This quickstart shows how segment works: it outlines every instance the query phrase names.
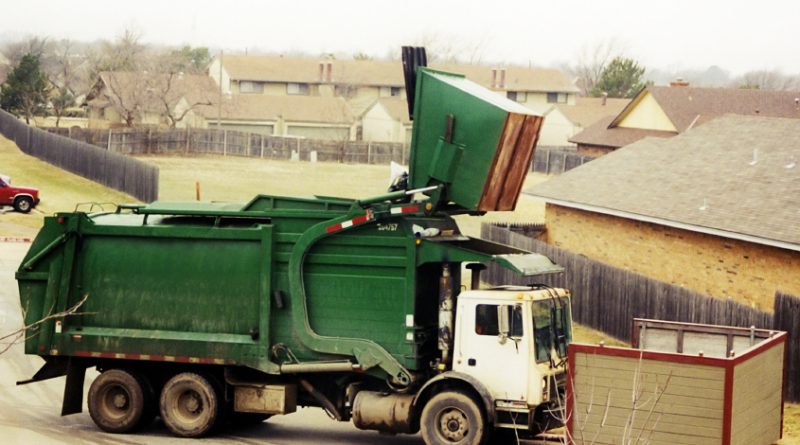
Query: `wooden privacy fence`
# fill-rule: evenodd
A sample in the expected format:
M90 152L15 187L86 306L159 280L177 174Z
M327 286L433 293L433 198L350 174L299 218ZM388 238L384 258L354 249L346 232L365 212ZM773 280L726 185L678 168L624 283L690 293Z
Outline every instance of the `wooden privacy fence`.
M574 151L570 151L556 148L542 147L538 147L535 152L531 167L531 171L539 173L550 174L560 174L579 166L597 158L592 156L581 155Z
M778 291L775 296L773 316L774 315L773 329L785 331L789 332L789 339L787 344L786 371L788 377L786 383L786 399L797 402L800 401L800 298Z
M562 274L527 279L495 265L490 265L482 279L492 284L530 284L534 282L570 289L573 299L573 317L575 321L622 340L631 341L630 321L634 318L646 318L672 321L781 330L789 333L787 363L786 399L792 401L800 401L800 298L776 292L773 313L758 310L730 299L719 299L602 263L548 244L525 235L519 223L512 227L490 223L482 223L481 232L482 238L543 254L566 269Z
M120 154L107 151L86 143L74 140L28 126L7 112L0 110L0 132L7 138L15 142L21 151L76 174L114 189L127 193L144 202L150 202L158 199L159 171L157 167Z
M399 143L324 140L289 137L281 137L229 130L205 129L110 129L50 128L48 131L91 144L112 152L137 155L142 154L212 154L277 159L313 160L346 163L387 164L392 161L402 164L408 164L408 145Z

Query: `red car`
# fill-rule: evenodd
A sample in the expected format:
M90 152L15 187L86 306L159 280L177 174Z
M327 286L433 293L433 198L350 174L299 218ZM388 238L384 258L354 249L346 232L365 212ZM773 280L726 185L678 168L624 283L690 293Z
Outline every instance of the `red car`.
M0 175L0 206L7 205L12 205L16 211L23 213L27 213L40 202L38 189L27 187L16 187L12 186L9 176Z

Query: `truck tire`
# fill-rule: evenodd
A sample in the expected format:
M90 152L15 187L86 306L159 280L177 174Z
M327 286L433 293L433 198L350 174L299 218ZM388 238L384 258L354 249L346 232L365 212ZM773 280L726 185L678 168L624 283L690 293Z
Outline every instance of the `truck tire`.
M485 417L481 408L475 400L464 393L459 391L445 391L434 396L427 402L421 414L420 425L422 437L427 445L481 445L487 440L488 434Z
M30 197L26 196L19 196L14 201L14 208L17 212L24 213L29 213L33 207L33 201Z
M105 431L112 433L124 433L129 432L139 426L145 409L145 395L139 380L130 372L120 369L110 369L100 374L94 381L90 387L88 397L88 405L90 416L98 427Z
M173 434L183 437L200 437L211 431L221 417L223 404L219 393L210 379L196 373L186 372L176 375L166 382L161 392L159 405L161 417L167 427Z

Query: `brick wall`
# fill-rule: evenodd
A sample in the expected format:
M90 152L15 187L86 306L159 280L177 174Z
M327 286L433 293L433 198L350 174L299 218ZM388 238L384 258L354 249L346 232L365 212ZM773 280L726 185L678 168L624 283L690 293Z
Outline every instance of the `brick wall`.
M719 298L732 297L736 300L762 310L771 311L776 290L800 295L800 252L796 252L641 222L548 204L546 210L547 242L554 245L606 263Z

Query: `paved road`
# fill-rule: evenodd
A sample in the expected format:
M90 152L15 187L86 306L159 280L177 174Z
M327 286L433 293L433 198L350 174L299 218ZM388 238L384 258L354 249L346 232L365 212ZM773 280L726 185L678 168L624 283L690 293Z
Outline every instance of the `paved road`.
M37 370L43 361L37 357L24 355L22 344L17 344L0 356L0 441L4 444L88 444L105 445L109 444L142 445L186 444L195 442L175 438L158 422L143 432L133 435L111 435L96 429L85 407L83 413L64 417L60 417L60 404L63 392L64 378L17 387L15 381L30 378ZM208 444L249 444L272 445L326 444L340 444L423 445L419 436L388 436L369 431L359 431L349 423L334 422L319 409L302 409L292 415L276 417L259 425L227 432L203 441ZM22 324L17 287L14 274L30 244L0 242L0 336L18 329ZM96 374L92 371L87 373L86 390ZM0 351L6 347L0 344Z

